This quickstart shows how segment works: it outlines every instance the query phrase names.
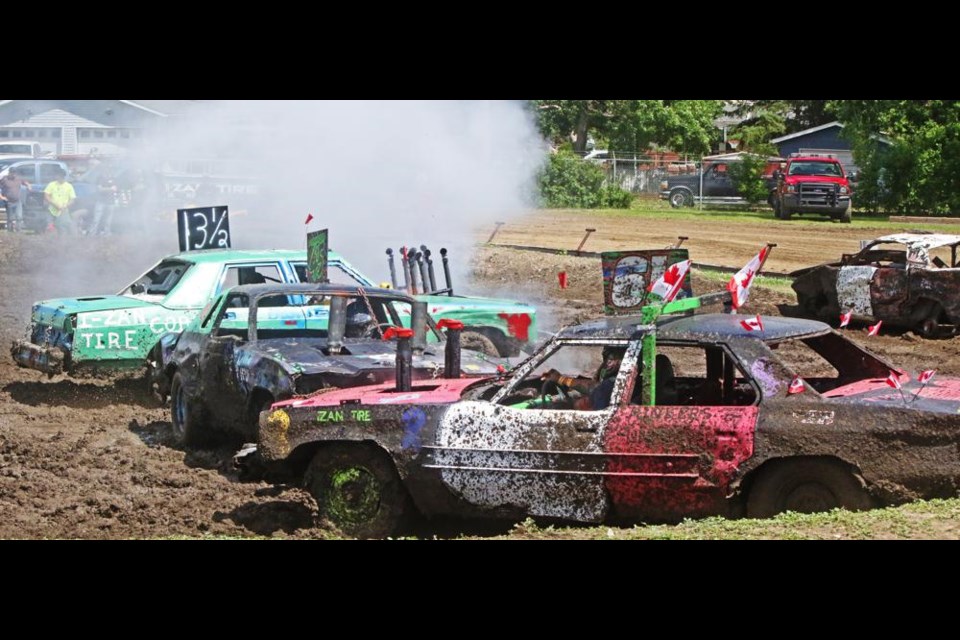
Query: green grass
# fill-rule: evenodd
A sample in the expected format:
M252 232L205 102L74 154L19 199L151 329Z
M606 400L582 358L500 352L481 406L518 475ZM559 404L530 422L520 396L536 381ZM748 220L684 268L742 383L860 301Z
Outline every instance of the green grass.
M791 295L793 294L792 284L793 280L785 277L757 275L754 279L754 285L760 287ZM725 286L730 280L732 274L718 271L694 269L698 276L712 283Z
M810 225L838 224L823 216L811 215L796 215L789 221L781 221L774 218L772 210L766 207L758 207L754 209L726 207L722 208L705 208L701 210L696 207L673 209L667 203L646 199L636 199L630 209L571 209L563 210L577 213L586 217L609 218L642 218L652 220L696 220L706 216L714 220L745 221L757 221L764 220L775 224ZM960 225L952 224L890 222L888 215L859 213L854 209L853 220L850 224L844 224L842 228L856 228L901 231L905 228L956 234L960 232Z

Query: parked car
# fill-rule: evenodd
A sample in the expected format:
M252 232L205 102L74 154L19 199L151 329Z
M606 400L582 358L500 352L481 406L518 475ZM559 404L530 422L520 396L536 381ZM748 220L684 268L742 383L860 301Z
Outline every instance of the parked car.
M378 537L394 533L407 515L521 519L530 516L591 523L671 521L709 515L767 517L783 511L816 512L840 507L854 510L915 499L954 496L960 483L960 460L955 453L960 437L960 379L940 378L922 387L902 371L818 320L762 317L761 328L737 314L617 316L565 328L506 379L448 379L400 393L395 383L339 390L307 399L282 401L260 414L259 453L267 462L285 462L316 499L321 514L351 536ZM605 410L574 410L574 392L542 377L552 368L568 373L576 362L589 377L606 347L626 348ZM664 311L690 309L696 298L665 305ZM318 427L317 420L336 411L332 425Z
M72 176L66 163L50 159L28 159L15 161L3 167L0 159L0 178L4 177L10 172L17 174L31 184L23 207L24 227L38 233L44 230L51 219L44 201L44 188L51 182L57 179L61 172L71 181ZM79 183L73 183L77 198L71 209L75 215L92 208L95 195L95 187Z
M76 374L87 371L136 369L147 366L148 361L158 361L159 339L164 333L181 331L193 321L204 307L230 287L257 282L294 283L306 281L307 251L280 250L242 251L223 249L177 253L164 258L115 295L101 295L46 300L34 303L28 339L15 342L12 348L13 359L20 365L53 375L61 372ZM431 315L438 321L443 318L462 319L465 325L464 344L486 345L489 355L514 355L520 347L528 348L536 335L536 310L521 302L465 296L427 295L417 298L428 302ZM371 287L377 285L340 255L332 251L327 253L329 278L332 283Z
M854 175L847 175L840 161L831 155L803 154L791 154L777 174L776 186L771 196L771 204L778 219L789 220L793 214L812 213L829 216L833 219L848 223L852 220L852 200Z
M9 141L0 141L0 158L7 157L19 157L38 158L45 155L39 143L27 140L11 140Z
M409 324L415 298L399 292L378 288L309 284L258 284L233 287L221 295L181 333L163 338L160 390L164 395L170 391L173 432L181 444L194 444L232 438L240 442L255 441L258 415L273 402L326 389L377 383L396 376L396 341L387 340L389 328ZM414 350L411 366L413 379L433 380L444 370L444 339L425 310L413 332L423 335L421 348ZM494 375L510 362L462 349L458 375Z
M843 314L850 313L853 320L875 322L881 319L886 325L911 328L924 337L935 337L949 326L955 331L960 319L960 263L957 256L960 235L933 233L901 233L881 237L869 242L857 253L842 255L839 261L818 265L793 272L793 288L796 293L801 312L806 316L835 321Z
M705 159L694 172L682 174L669 174L660 184L659 198L668 201L673 208L691 206L701 199L701 184L702 186L702 201L719 204L741 204L746 203L728 170L732 164L743 161L737 156L729 158ZM771 195L767 203L772 205L772 194L776 186L775 172L779 169L782 158L772 157L767 159L764 169L763 179Z

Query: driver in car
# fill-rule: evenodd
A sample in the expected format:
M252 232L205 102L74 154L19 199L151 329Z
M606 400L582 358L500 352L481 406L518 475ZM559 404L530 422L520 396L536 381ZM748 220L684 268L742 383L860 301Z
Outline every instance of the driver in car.
M545 381L549 380L559 385L578 392L582 395L573 402L573 408L577 410L597 410L604 409L609 406L615 379L626 351L626 347L616 347L608 346L603 349L602 355L603 359L601 364L592 378L576 378L562 375L555 369L551 369L540 378Z

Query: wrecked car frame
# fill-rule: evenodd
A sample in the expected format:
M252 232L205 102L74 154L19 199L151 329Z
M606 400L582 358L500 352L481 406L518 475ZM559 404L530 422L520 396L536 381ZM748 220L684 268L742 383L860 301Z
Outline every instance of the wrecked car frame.
M900 233L880 237L868 243L857 253L843 255L839 261L815 266L793 272L793 285L802 313L809 317L835 321L842 314L850 313L853 320L876 322L881 319L886 325L910 328L925 337L934 337L943 333L948 327L955 331L960 319L960 265L957 258L960 235L912 233Z
M960 481L960 416L960 379L944 379L922 388L901 371L817 320L765 317L763 331L750 330L736 314L652 315L612 318L564 329L505 380L447 380L400 394L394 383L337 391L304 400L281 402L260 414L260 451L265 460L284 461L301 476L324 516L350 535L377 537L393 533L408 513L518 519L534 516L586 522L670 521L713 514L765 517L786 510L810 512L839 507L861 509L913 499L955 495ZM566 348L626 347L608 409L578 411L554 389L545 389L542 374ZM666 312L695 308L695 299L665 306ZM902 382L902 394L886 385L890 375Z

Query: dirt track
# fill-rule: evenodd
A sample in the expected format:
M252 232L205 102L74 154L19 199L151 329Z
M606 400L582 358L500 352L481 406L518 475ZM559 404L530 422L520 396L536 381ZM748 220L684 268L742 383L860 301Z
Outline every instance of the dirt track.
M167 410L150 402L135 379L104 380L53 378L13 366L5 348L0 357L0 539L85 538L123 539L212 534L235 536L268 535L301 538L323 537L330 534L317 526L311 496L297 487L238 481L229 464L232 451L185 452L171 445ZM571 220L572 212L546 212L503 228L497 242L576 248L587 225L599 228L585 249L663 247L681 234L692 237L688 243L695 260L740 267L767 239L780 244L768 263L771 269L784 271L824 261L854 248L864 232L826 223L821 229L769 221L739 225L717 221L685 222L653 233L622 218L615 220L616 241L603 220ZM145 268L159 256L142 256L130 239L78 239L70 243L44 237L12 237L0 232L0 344L24 336L32 302L43 298L115 291L139 274L129 264ZM475 289L527 298L539 305L543 329L596 315L601 303L599 264L596 260L486 248L477 253ZM960 375L960 339L924 341L907 334L870 338L869 346L910 370L937 366L943 374ZM776 304L792 302L789 295L757 289L745 311L776 314ZM89 276L82 290L63 276L99 260L103 266ZM560 291L555 274L562 269L570 275L570 288ZM694 279L695 291L716 287ZM859 328L853 333L865 342L865 332Z

